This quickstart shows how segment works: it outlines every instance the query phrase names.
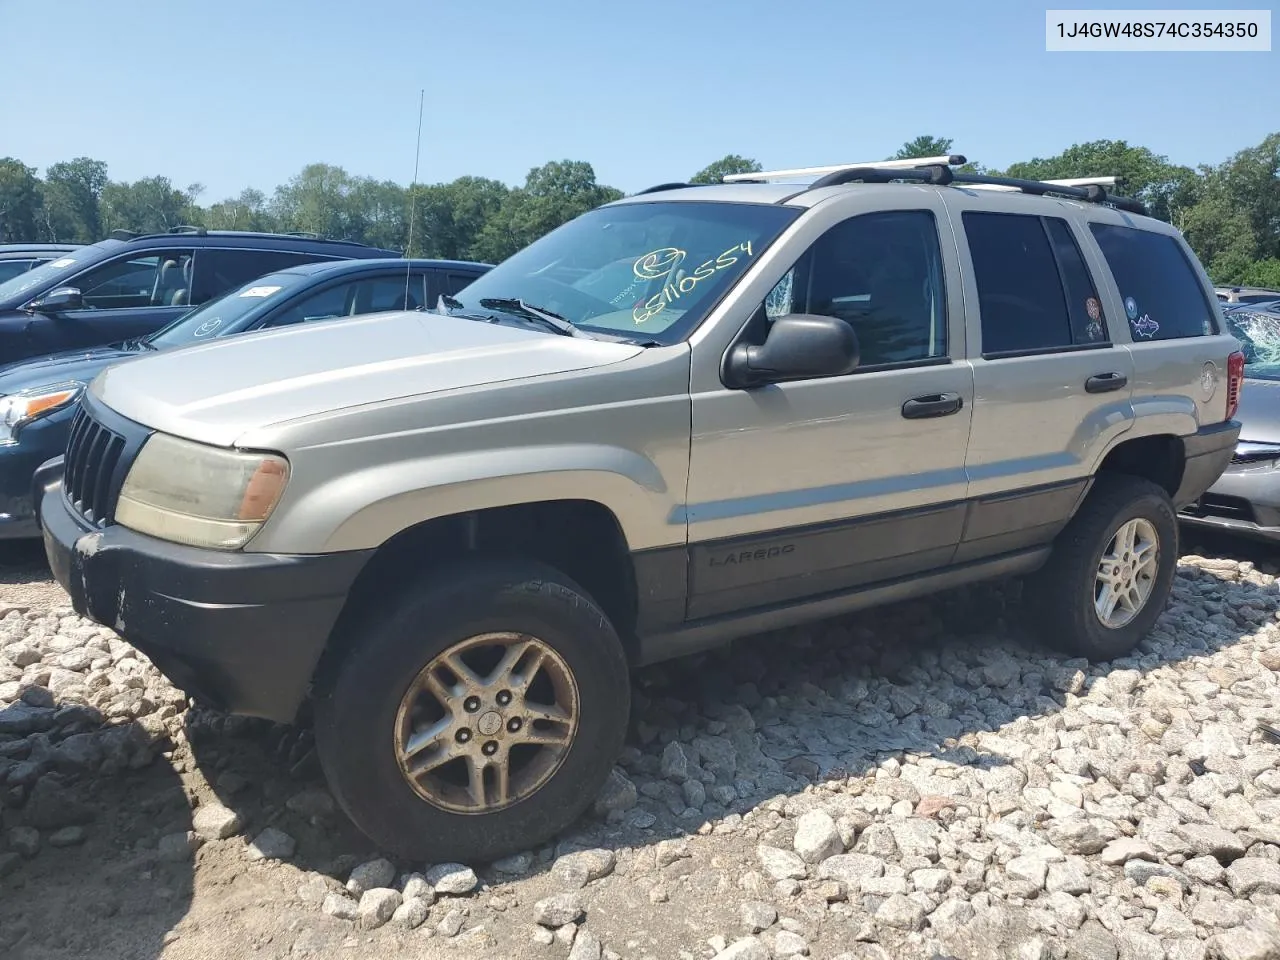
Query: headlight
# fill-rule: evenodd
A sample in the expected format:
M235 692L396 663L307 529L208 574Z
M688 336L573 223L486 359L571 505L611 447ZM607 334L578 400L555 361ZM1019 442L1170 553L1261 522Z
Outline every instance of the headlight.
M116 522L135 531L178 543L229 550L239 548L251 539L275 508L289 478L288 460L276 454L233 451L188 441L165 434L155 434L147 440L126 476L115 511Z
M83 391L85 384L78 382L68 382L25 390L16 394L0 397L0 444L11 444L15 442L20 428L33 421L75 402Z

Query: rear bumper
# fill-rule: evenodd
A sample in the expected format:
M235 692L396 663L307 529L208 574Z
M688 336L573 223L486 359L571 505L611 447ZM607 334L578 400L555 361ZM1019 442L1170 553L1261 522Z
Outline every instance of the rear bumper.
M92 531L70 510L59 484L45 492L41 509L44 545L51 569L79 614L113 629L140 650L181 689L221 710L290 723L307 693L316 666L349 591L372 551L300 556L204 550L155 539L116 525Z
M1242 427L1239 422L1231 420L1203 427L1194 434L1183 438L1184 466L1181 483L1173 498L1176 508L1181 509L1195 502L1218 481L1230 463Z

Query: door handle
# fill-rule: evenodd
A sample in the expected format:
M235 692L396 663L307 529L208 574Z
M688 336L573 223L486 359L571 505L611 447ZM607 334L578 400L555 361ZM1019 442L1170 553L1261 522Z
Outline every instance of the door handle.
M959 394L949 393L945 393L910 399L904 403L901 410L902 416L909 419L918 419L945 416L956 413L963 407L963 399Z
M1101 393L1114 391L1124 388L1127 384L1127 376L1121 373L1111 372L1090 377L1085 384L1086 391L1090 393Z

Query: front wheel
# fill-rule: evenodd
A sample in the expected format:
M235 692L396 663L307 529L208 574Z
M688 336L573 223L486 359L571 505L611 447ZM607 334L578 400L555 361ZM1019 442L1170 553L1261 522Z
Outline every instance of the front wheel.
M629 674L621 643L606 616L578 585L556 571L534 563L476 562L436 575L421 589L404 595L385 615L372 619L343 644L348 653L317 680L316 741L321 763L336 798L356 825L384 849L414 859L487 861L546 842L578 818L603 786L623 744L629 715Z
M1135 650L1164 609L1172 588L1178 554L1178 527L1174 508L1167 491L1150 481L1129 475L1105 474L1098 477L1082 506L1058 538L1049 561L1028 584L1028 611L1035 617L1034 627L1047 631L1055 645L1068 652L1096 661L1114 660Z

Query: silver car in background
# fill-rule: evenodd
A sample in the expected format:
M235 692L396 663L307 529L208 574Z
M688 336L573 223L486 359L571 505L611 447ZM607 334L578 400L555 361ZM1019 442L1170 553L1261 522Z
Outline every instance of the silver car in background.
M1280 300L1222 306L1228 331L1243 344L1246 366L1237 419L1243 425L1234 455L1222 476L1198 501L1181 511L1181 519L1190 525L1280 542Z

